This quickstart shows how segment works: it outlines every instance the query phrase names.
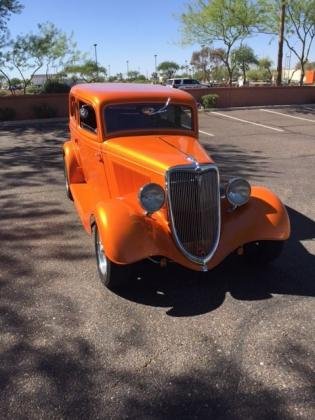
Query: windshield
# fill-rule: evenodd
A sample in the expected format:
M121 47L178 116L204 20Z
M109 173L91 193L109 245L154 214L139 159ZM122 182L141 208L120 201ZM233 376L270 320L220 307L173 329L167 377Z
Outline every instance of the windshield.
M155 130L193 130L192 115L192 109L187 106L174 104L170 104L168 100L166 103L140 103L128 104L110 105L105 107L104 114L107 134L123 131L129 131L146 130L150 131Z

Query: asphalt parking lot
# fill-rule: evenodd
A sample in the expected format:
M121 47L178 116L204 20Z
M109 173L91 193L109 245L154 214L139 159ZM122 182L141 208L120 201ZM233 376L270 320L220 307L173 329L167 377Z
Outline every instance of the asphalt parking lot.
M314 383L315 201L315 105L306 107L224 110L200 113L200 140L214 157L223 176L238 175L273 189L287 205L292 225L292 235L282 255L272 266L259 270L245 266L235 257L203 276L171 265L165 270L147 263L129 289L117 294L104 289L97 277L92 240L84 233L71 202L65 198L61 145L68 135L66 123L31 124L2 127L0 135L0 322L0 419L233 419L315 419Z

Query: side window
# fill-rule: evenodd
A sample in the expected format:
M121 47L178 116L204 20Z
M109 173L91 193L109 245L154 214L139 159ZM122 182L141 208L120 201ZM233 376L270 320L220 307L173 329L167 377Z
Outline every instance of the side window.
M96 134L97 130L96 117L95 112L92 106L81 101L79 103L79 114L80 126L85 129Z

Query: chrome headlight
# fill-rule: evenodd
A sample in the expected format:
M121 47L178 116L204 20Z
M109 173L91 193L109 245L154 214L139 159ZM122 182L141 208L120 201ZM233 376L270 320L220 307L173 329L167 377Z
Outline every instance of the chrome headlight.
M139 192L139 200L141 205L143 209L149 213L157 212L164 204L165 200L165 193L163 188L159 185L154 183L150 183L142 187Z
M251 191L251 187L249 183L245 179L239 178L235 178L231 180L230 180L226 188L226 197L229 202L234 206L241 206L247 203L250 197Z

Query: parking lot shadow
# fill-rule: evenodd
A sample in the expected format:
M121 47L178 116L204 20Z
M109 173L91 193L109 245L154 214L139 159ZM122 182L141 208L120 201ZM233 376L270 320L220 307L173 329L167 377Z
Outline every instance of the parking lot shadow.
M141 263L137 269L130 285L125 289L120 291L119 295L126 299L146 305L169 308L167 314L175 317L200 315L215 310L224 302L226 294L230 293L236 300L259 300L272 298L274 294L305 296L315 296L314 274L315 258L303 245L301 241L312 240L315 236L315 222L292 208L287 208L289 213L292 227L292 233L290 238L287 242L281 257L272 264L264 267L255 267L249 266L238 256L234 254L229 257L215 269L205 273L191 271L171 263L164 269L148 261Z
M203 146L219 168L221 181L225 182L232 177L238 176L250 179L254 179L257 181L261 181L268 177L268 178L278 176L279 171L275 171L270 168L270 160L261 150L250 151L237 145L231 144L223 144L217 145L213 144L203 143Z

